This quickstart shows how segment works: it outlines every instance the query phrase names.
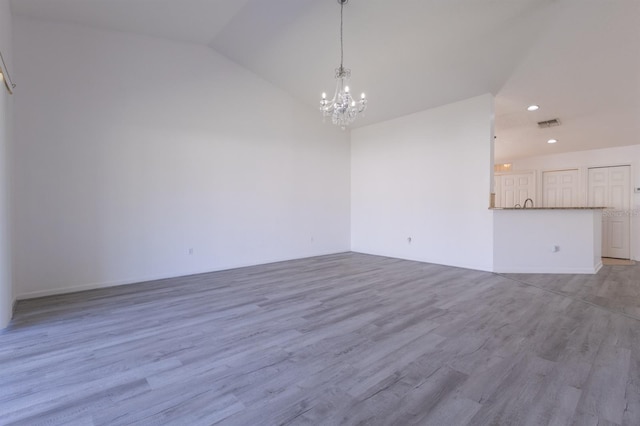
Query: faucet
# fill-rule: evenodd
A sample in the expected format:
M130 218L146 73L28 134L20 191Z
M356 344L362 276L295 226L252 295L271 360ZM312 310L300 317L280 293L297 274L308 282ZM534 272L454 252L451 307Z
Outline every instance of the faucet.
M527 204L530 200L531 203L531 206L529 207L533 208L534 207L534 203L532 199L531 198L527 198L524 203L523 206L523 208L527 208Z

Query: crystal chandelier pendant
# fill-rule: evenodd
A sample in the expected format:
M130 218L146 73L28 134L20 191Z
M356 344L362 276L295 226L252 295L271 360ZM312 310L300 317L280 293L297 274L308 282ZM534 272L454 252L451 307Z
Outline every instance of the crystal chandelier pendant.
M324 118L331 116L333 124L338 125L344 130L350 124L355 121L358 115L363 113L367 106L367 100L364 93L361 94L360 99L356 101L352 96L349 86L349 81L351 74L351 70L343 67L343 7L349 0L338 0L341 6L341 24L340 31L341 61L340 65L336 70L335 76L336 80L336 87L332 100L327 99L327 94L323 92L320 104L320 109L323 113Z

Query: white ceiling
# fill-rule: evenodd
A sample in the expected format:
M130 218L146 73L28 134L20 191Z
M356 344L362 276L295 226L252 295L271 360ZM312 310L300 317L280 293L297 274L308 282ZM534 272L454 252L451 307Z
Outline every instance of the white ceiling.
M352 90L366 91L370 102L366 117L356 123L361 126L489 92L496 94L496 156L499 161L534 155L640 143L640 0L351 0L345 8L345 66L352 68ZM11 0L14 14L207 45L276 85L311 107L317 107L321 91L333 92L333 72L339 61L339 4L334 0L39 0ZM558 117L563 126L540 130L535 122ZM542 108L533 114L524 110L529 103L538 103ZM551 136L559 140L554 146L545 143Z

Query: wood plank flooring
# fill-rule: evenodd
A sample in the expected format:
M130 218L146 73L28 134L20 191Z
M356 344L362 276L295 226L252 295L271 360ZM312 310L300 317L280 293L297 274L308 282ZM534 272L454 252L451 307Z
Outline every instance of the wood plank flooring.
M578 299L640 319L640 265L634 264L632 265L611 265L603 267L599 273L594 275L541 274L505 274L506 277L512 278L540 288Z
M362 425L625 425L640 426L640 266L606 266L597 276L500 275L428 264L352 253L346 253L19 302L13 324L0 334L0 425Z

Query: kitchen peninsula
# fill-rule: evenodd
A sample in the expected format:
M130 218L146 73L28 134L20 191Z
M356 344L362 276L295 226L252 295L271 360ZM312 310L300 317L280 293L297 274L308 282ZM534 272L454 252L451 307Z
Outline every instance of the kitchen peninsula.
M602 207L574 207L532 208L492 208L494 216L494 271L501 273L574 273L595 274L602 266L601 254L602 250Z

